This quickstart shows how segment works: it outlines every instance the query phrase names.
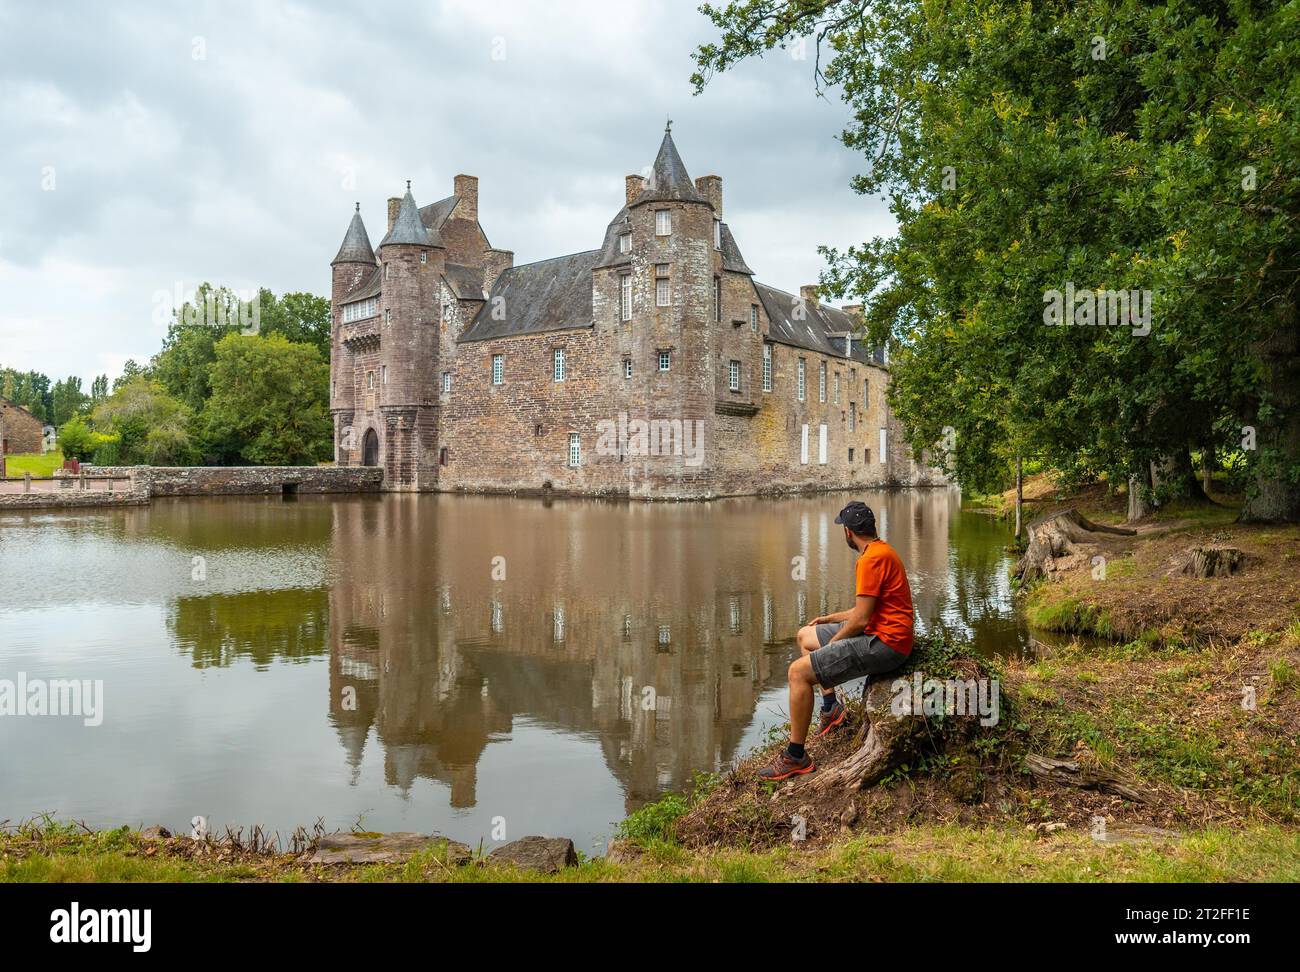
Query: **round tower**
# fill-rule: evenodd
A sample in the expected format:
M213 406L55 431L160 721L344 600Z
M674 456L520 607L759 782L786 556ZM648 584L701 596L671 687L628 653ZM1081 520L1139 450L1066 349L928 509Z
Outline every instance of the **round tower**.
M356 387L354 353L343 326L344 305L353 302L373 283L377 273L377 261L361 216L358 202L344 239L332 264L331 308L332 314L330 372L330 409L334 421L335 461L342 466L360 463L360 445L353 431Z

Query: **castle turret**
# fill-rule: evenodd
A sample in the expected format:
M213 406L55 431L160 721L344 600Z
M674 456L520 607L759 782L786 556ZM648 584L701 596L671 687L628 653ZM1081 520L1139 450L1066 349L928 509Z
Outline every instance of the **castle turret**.
M332 279L331 296L332 303L330 408L335 427L335 461L347 465L357 451L352 430L355 406L354 356L343 329L343 306L352 296L361 294L377 273L375 256L357 202L355 211L338 252L331 264Z
M379 246L380 319L376 393L381 456L387 488L412 489L431 486L436 473L437 403L436 377L439 373L438 328L440 318L439 283L446 265L446 252L437 230L426 226L408 185L391 227Z
M713 423L716 328L700 325L715 321L714 206L697 188L681 159L672 136L670 122L643 187L635 196L636 182L629 178L627 220L631 235L631 273L636 306L636 326L631 329L629 353L635 370L646 369L646 380L628 388L628 411L650 418L677 418ZM662 474L666 464L661 457L645 470ZM702 468L681 468L680 476L700 475Z

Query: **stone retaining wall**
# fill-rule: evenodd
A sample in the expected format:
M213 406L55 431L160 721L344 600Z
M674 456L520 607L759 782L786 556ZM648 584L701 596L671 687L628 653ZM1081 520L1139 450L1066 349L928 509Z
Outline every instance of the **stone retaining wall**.
M384 476L381 469L370 467L105 467L83 466L85 473L93 478L111 476L130 480L130 487L109 492L99 489L84 491L77 489L0 493L0 510L141 505L158 496L202 496L358 493L379 492Z

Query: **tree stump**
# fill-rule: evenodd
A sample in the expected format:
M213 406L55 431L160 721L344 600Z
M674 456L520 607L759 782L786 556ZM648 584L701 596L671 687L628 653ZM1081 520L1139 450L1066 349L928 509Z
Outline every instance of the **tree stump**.
M1246 556L1240 549L1229 547L1196 547L1188 550L1188 559L1182 568L1182 573L1201 578L1220 577L1229 576L1239 570L1247 560Z
M854 790L873 785L897 767L914 759L919 751L920 744L927 734L925 718L909 714L895 714L892 709L894 675L885 675L871 681L864 699L864 718L868 727L864 741L856 752L838 765L815 774L810 782L813 788L823 790L844 787Z
M1103 542L1107 536L1135 536L1135 530L1097 524L1082 516L1076 509L1072 508L1034 520L1028 525L1029 546L1017 565L1016 576L1026 582L1049 576L1063 569L1088 562L1088 550L1083 549Z

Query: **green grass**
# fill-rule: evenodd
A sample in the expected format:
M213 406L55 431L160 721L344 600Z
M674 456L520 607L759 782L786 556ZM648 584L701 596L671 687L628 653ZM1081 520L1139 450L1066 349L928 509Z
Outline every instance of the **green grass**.
M698 852L659 843L631 863L614 865L597 858L550 876L478 862L456 868L427 853L402 864L311 868L285 857L250 863L227 863L171 857L162 852L148 857L136 835L124 829L93 834L70 832L47 833L37 842L11 834L0 835L0 881L208 882L329 880L359 882L733 882L918 881L1171 882L1300 881L1300 832L1269 825L1194 831L1179 837L1100 846L1079 829L1040 837L1017 828L925 824L894 835L863 834L824 849L795 845L754 852L736 849Z
M64 460L63 455L59 449L45 454L12 454L6 457L6 477L12 479L21 479L25 473L30 473L34 477L48 477L53 475L54 471L62 467Z

